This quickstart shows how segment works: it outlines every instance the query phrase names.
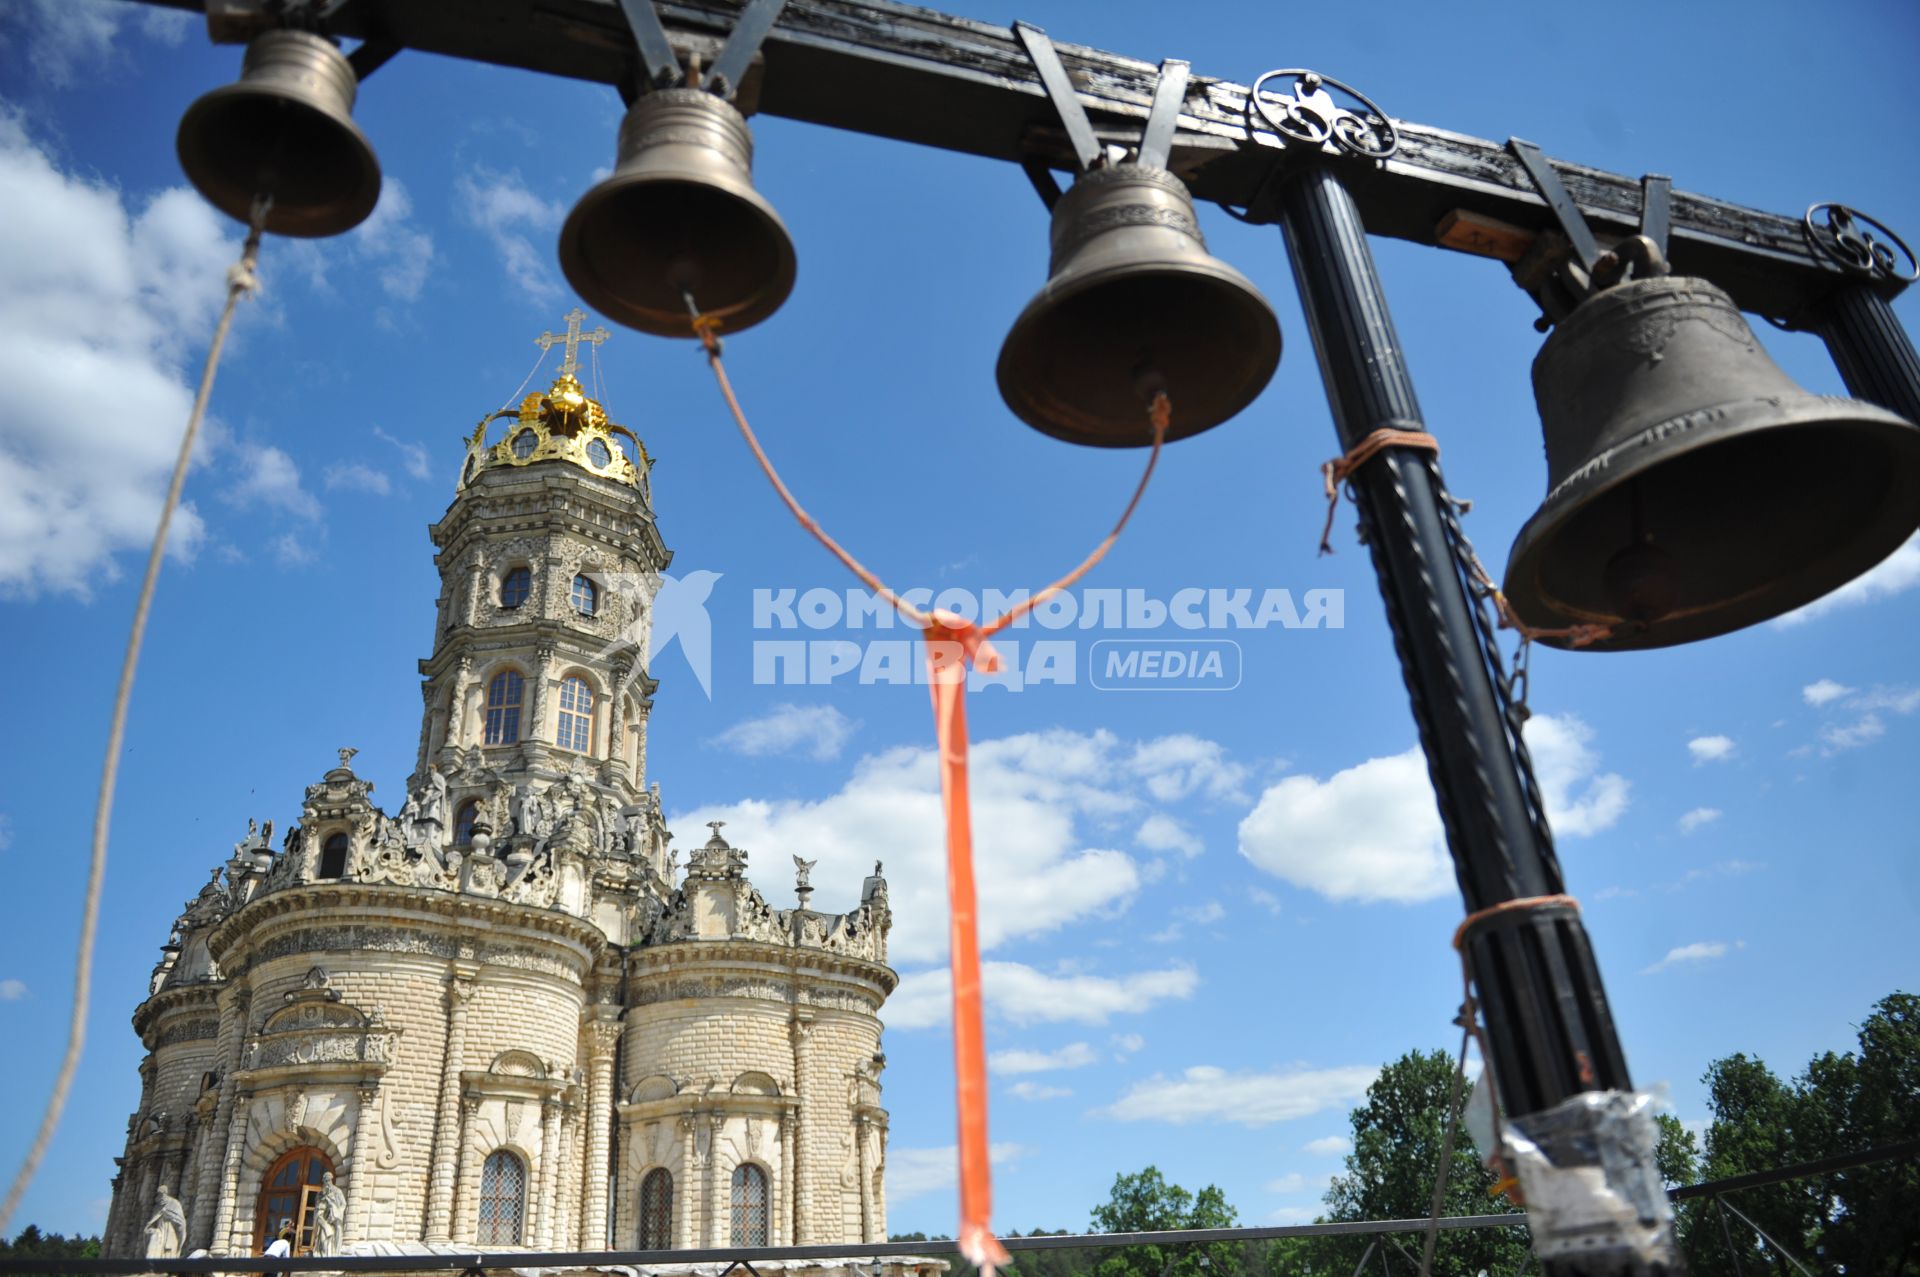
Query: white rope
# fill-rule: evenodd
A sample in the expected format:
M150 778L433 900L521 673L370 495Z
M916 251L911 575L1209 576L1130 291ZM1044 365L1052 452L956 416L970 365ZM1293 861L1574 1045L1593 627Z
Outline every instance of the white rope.
M68 1041L50 1097L34 1139L0 1207L0 1237L5 1235L10 1221L47 1150L65 1107L84 1047L94 945L104 875L110 820L131 690L166 542L212 387L217 364L239 299L259 287L255 271L264 222L272 201L260 196L254 203L249 231L239 260L227 272L228 291L224 309L212 337L200 385L182 440L156 529L129 634L127 648L115 696L94 821L91 854L78 947Z
M514 391L502 405L500 411L504 412L518 403L527 386L539 371L551 351L551 346L543 348L541 353L533 366L518 388Z

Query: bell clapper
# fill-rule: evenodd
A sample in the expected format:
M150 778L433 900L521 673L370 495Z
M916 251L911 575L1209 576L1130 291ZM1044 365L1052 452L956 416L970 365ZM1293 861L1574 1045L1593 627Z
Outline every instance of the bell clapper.
M1678 601L1680 584L1673 557L1655 543L1645 526L1642 487L1637 478L1629 483L1631 532L1628 545L1614 554L1603 568L1603 589L1617 614L1641 630L1670 613Z

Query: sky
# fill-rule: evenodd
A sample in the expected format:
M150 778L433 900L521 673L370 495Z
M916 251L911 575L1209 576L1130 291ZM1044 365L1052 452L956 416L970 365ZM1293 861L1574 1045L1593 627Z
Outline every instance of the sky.
M1208 242L1272 300L1285 334L1279 373L1233 422L1169 448L1132 526L1082 590L1277 600L1262 627L1016 630L1023 663L1048 641L1053 674L970 696L999 1227L1084 1229L1117 1175L1152 1164L1189 1189L1216 1183L1248 1224L1309 1220L1346 1147L1347 1113L1380 1065L1411 1049L1454 1048L1460 972L1447 943L1461 913L1374 580L1346 509L1322 558L1319 464L1338 450L1279 233L1201 209ZM365 226L333 241L267 240L260 296L241 309L158 592L121 764L87 1053L73 1104L15 1226L97 1230L139 1082L131 1016L173 917L256 818L284 826L342 745L392 811L412 766L437 583L426 528L446 510L472 423L510 400L571 303L553 248L565 211L610 165L620 105L611 89L407 52L366 82L356 114L385 169L383 200ZM195 17L102 0L24 0L0 9L0 628L13 729L0 738L0 863L10 888L0 940L0 1050L13 1101L0 1110L0 1169L10 1176L31 1135L63 1042L98 760L135 585L239 232L186 187L172 145L183 108L237 73L239 49L210 46ZM1705 1066L1739 1050L1792 1074L1818 1051L1846 1049L1875 999L1918 983L1920 706L1920 545L1912 542L1868 576L1795 616L1701 644L1638 654L1535 653L1529 739L1636 1082L1700 1124ZM991 375L1000 339L1046 274L1046 212L1012 166L759 117L755 180L794 234L799 284L778 316L728 343L728 366L769 451L804 504L894 586L973 595L1041 585L1074 564L1113 522L1143 459L1047 439L1005 410ZM650 765L683 849L720 818L775 906L793 904L790 853L816 859L814 907L850 909L874 859L892 880L899 989L887 1007L890 1228L950 1233L955 1216L940 831L926 691L889 676L908 632L805 624L806 611L854 585L782 511L738 437L694 347L611 327L596 382L612 417L645 439L674 581L710 587L711 673L703 688L686 638L656 655ZM1012 11L960 0L949 9L1246 83L1269 67L1312 66L1362 89L1394 116L1485 138L1529 137L1551 155L1786 214L1836 199L1920 235L1920 182L1899 140L1920 104L1911 65L1920 12L1907 3L1618 4L1606 12L1508 3L1342 7L1034 0ZM1495 574L1546 485L1529 377L1536 310L1495 262L1401 241L1372 244L1426 414L1479 551ZM1231 653L1238 676L1195 690L1127 694L1093 685L1097 641ZM1757 327L1776 359L1811 391L1844 391L1818 339ZM820 662L817 681L778 681L793 642Z

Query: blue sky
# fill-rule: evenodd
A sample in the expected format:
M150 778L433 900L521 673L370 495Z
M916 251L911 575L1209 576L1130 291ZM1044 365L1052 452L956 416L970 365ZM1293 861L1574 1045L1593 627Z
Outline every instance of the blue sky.
M1378 1065L1410 1048L1453 1047L1455 897L1371 572L1343 511L1333 557L1317 558L1319 465L1336 447L1279 234L1201 210L1212 247L1267 292L1286 332L1279 375L1236 421L1170 449L1134 524L1088 588L1343 591L1341 627L1242 630L1240 685L1218 694L1111 695L1079 681L973 696L1000 1227L1082 1227L1116 1174L1154 1162L1181 1184L1218 1183L1248 1223L1307 1219L1339 1159L1347 1109ZM416 658L428 654L435 581L425 529L446 507L471 423L507 400L570 303L552 253L560 218L610 161L620 104L611 90L407 53L367 82L357 116L383 160L386 196L370 223L338 241L266 244L263 296L242 312L154 614L121 773L88 1052L75 1102L17 1224L96 1229L138 1085L129 1019L172 917L256 816L284 826L341 745L396 807L419 732ZM0 945L0 1050L19 1099L0 1119L0 1161L10 1175L50 1083L63 1031L99 749L143 550L238 234L183 187L171 141L183 107L236 72L239 50L209 47L193 19L114 4L33 0L0 13L0 607L13 727L0 746L0 853L12 894ZM1919 679L1907 634L1920 622L1920 548L1911 543L1868 581L1796 618L1695 646L1634 655L1536 654L1533 742L1635 1076L1698 1121L1707 1062L1743 1050L1791 1072L1817 1050L1844 1048L1873 999L1917 981ZM991 373L1001 336L1045 274L1046 214L1012 167L760 118L756 180L794 232L800 283L777 318L729 343L729 366L766 443L804 503L894 585L977 591L1039 585L1072 564L1110 523L1141 461L1042 438L1003 409ZM967 0L951 9L1245 82L1271 66L1313 66L1362 88L1393 115L1484 137L1527 136L1553 155L1784 213L1839 199L1920 235L1920 183L1900 140L1919 103L1911 68L1920 15L1910 4L1623 4L1596 21L1564 5L1329 7L1033 2L1009 11ZM650 756L682 848L724 817L770 899L792 903L790 851L817 858L815 907L850 907L870 860L886 860L898 907L887 1085L893 1230L952 1228L950 1051L940 1009L943 918L927 694L911 686L756 684L755 643L875 634L755 629L753 593L850 584L774 503L691 347L618 330L599 353L607 408L656 455L655 501L677 574L714 572L711 698L675 649L660 657ZM1373 245L1451 485L1476 503L1467 528L1495 572L1545 484L1528 376L1535 310L1495 263L1395 241ZM1842 390L1819 342L1760 328L1775 356L1811 390ZM1114 638L1074 629L1015 638Z

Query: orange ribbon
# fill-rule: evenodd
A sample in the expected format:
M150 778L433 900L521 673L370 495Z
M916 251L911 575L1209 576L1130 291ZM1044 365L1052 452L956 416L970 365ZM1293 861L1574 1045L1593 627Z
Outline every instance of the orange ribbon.
M891 590L835 540L800 505L780 477L749 424L723 367L716 320L694 311L692 323L739 431L781 500L804 528L866 585L922 631L935 721L946 835L958 1127L960 1222L957 1242L963 1256L987 1277L1012 1261L991 1230L991 1185L987 1074L984 1043L982 985L978 941L978 906L973 860L967 772L968 740L964 703L968 668L995 673L1001 661L987 639L1077 581L1104 557L1136 510L1155 468L1170 422L1171 405L1164 391L1147 408L1153 432L1152 450L1139 483L1110 534L1072 571L983 626L943 610L921 611Z

